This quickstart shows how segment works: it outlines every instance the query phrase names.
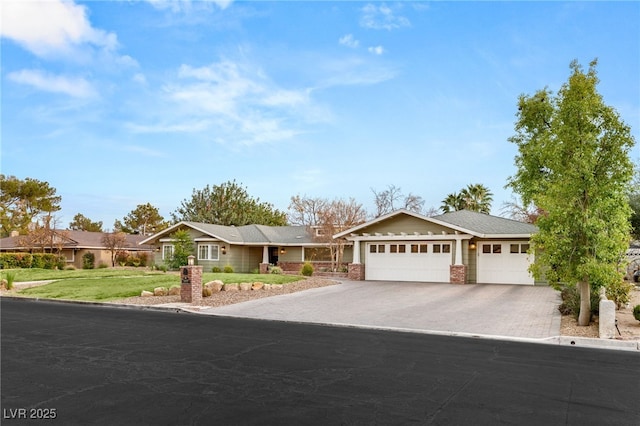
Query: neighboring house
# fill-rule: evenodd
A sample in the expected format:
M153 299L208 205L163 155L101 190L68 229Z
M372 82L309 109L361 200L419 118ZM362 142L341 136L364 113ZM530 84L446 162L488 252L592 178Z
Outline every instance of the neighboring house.
M464 210L452 212L433 217L428 217L406 210L398 210L337 234L333 238L345 238L353 243L353 259L349 267L349 278L354 279L403 281L535 285L534 279L527 270L533 259L533 254L528 254L531 235L537 231L537 226L491 215Z
M98 232L63 230L56 230L53 244L53 248L45 246L44 251L48 253L58 253L66 258L66 263L72 265L78 268L82 268L83 264L83 255L88 252L95 254L95 265L96 267L101 263L111 266L111 251L106 248L102 241L106 233ZM0 252L22 252L39 253L43 252L43 247L25 246L26 236L13 236L0 239ZM123 247L118 251L125 251L133 254L141 252L147 252L151 258L153 248L149 246L139 244L145 237L141 235L136 235L126 234L126 241Z
M329 252L325 243L318 242L315 228L304 226L270 226L262 225L228 226L182 221L140 242L155 247L155 263L162 264L173 255L173 245L172 234L178 230L187 230L194 242L196 264L203 266L204 271L209 272L214 267L223 268L230 265L235 272L245 273L258 271L266 273L270 264L280 266L284 271L298 272L305 261L311 261L317 270L330 267ZM350 252L346 255L351 258Z

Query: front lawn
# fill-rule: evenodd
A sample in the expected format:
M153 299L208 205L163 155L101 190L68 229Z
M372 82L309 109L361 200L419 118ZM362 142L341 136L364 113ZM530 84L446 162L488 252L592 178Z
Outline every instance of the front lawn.
M170 287L174 285L180 285L180 277L174 273L151 272L143 270L100 269L90 270L75 270L63 271L36 269L17 269L12 271L16 273L16 282L25 281L58 280L52 283L19 291L20 295L43 298L92 301L111 301L134 296L139 296L143 290L152 291L157 287ZM218 279L226 283L254 282L259 281L272 284L285 284L298 281L304 277L297 276L268 274L239 274L217 273L203 273L203 283Z

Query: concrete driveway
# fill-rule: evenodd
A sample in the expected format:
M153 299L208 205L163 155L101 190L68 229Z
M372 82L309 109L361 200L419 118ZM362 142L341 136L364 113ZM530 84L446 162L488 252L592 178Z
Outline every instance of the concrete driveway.
M215 308L203 309L201 313L249 318L314 323L347 325L453 333L531 338L546 338L560 335L560 315L557 309L560 299L559 293L549 287L542 287L511 285L461 285L433 283L362 281L344 281L337 285Z

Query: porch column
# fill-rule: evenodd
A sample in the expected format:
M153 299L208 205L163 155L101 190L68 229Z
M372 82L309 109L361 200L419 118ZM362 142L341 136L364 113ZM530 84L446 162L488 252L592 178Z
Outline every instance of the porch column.
M263 256L262 263L264 263L268 264L269 262L269 247L267 246L263 246Z
M353 242L353 254L352 263L355 264L360 264L360 240L358 239L354 239Z
M457 265L461 265L463 264L462 257L462 239L460 238L456 238L456 246L455 251L456 249L455 256L455 260L454 264Z
M305 263L305 248L303 245L301 248L301 262Z

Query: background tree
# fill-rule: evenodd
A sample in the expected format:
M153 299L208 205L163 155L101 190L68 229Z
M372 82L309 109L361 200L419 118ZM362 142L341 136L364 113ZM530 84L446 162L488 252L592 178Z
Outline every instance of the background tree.
M126 235L124 232L116 231L115 232L107 233L102 237L101 242L110 253L111 255L111 259L112 267L114 267L117 253L121 250L126 246Z
M629 127L624 124L615 110L605 104L597 91L596 61L591 62L588 72L584 73L581 66L575 60L570 67L573 73L555 96L546 88L530 96L520 95L515 133L509 140L519 148L516 158L517 171L507 184L522 197L525 206L532 202L545 212L536 220L539 231L531 238L536 255L531 271L538 279L544 275L551 284L558 287L560 282L578 286L580 294L579 325L588 325L591 317L590 302L591 284L607 286L623 280L618 264L629 245L629 224L628 185L634 171L628 154L634 143Z
M150 235L167 228L169 225L160 214L158 209L149 203L144 204L140 204L126 216L123 218L123 222L116 220L114 224L114 228L126 233L133 234Z
M319 212L319 221L318 226L322 229L317 238L320 242L324 242L329 246L330 254L332 261L332 270L337 271L339 266L342 262L346 240L342 239L333 239L333 235L344 230L365 222L367 217L366 212L363 207L352 198L348 200L337 199L326 203L324 208Z
M539 216L543 214L543 211L532 203L526 206L515 198L512 198L512 201L503 203L502 209L502 213L511 219L531 224L535 224Z
M328 203L328 200L317 197L315 198L297 195L292 197L288 210L288 222L293 225L318 226L321 220L321 215Z
M636 166L634 177L629 193L629 203L632 211L630 220L631 228L631 237L637 240L640 240L640 161Z
M42 253L49 252L54 252L61 253L64 246L68 241L68 232L56 229L56 224L58 219L51 215L48 215L36 220L30 224L28 234L19 236L18 243L19 245L36 249Z
M102 226L103 222L102 221L94 222L80 213L77 213L74 217L72 221L70 222L69 227L70 230L78 231L99 232L103 232Z
M376 208L375 217L379 217L401 208L418 213L421 213L424 205L424 200L419 196L410 193L406 196L402 193L401 188L397 187L394 185L389 185L386 190L377 191L372 188L371 189L374 195L374 203Z
M441 210L445 213L466 209L469 210L489 214L491 210L491 203L493 200L493 195L487 187L481 184L470 184L465 188L460 191L461 192L449 194L442 202Z
M245 188L238 184L233 180L212 187L208 185L202 190L194 190L190 200L184 200L181 205L172 215L173 222L186 221L191 221L215 224L240 226L251 224L259 224L277 226L286 225L287 217L285 213L274 208L270 203L260 202L258 198L253 198L249 196Z
M187 230L176 230L171 236L173 247L173 253L170 259L166 260L165 261L171 269L179 269L180 267L188 264L188 256L194 254L194 244L192 238Z
M14 176L6 176L0 173L0 236L5 237L15 230L24 235L28 233L30 225L37 216L42 214L49 215L60 210L61 197L56 195L56 189L49 186L49 183L30 178L23 180L19 179Z

